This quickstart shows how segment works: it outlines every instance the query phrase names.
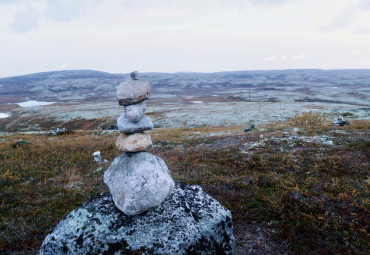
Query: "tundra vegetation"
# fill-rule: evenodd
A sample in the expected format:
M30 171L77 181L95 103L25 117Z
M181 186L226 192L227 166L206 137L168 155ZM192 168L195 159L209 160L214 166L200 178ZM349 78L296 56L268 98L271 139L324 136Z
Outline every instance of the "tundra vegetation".
M154 145L149 152L164 158L175 181L201 185L204 190L232 212L237 254L369 254L369 192L370 178L369 169L370 143L369 139L370 121L351 119L352 126L332 127L323 116L308 113L293 118L286 122L267 124L247 133L242 132L243 126L156 129L150 132ZM93 159L92 153L99 150L103 157L111 161L119 154L114 145L119 133L114 131L76 131L69 134L57 136L44 134L4 133L0 138L0 254L35 254L45 237L62 218L85 200L108 190L103 181L103 173L109 164L98 165ZM12 147L20 138L31 143L23 146ZM310 137L329 137L332 143L321 142ZM310 124L313 117L317 122Z
M231 126L246 125L249 121L266 122L282 121L303 111L314 111L338 116L342 113L345 118L369 119L369 98L370 70L312 70L246 71L207 73L140 73L141 81L151 81L151 96L147 102L148 108L147 115L151 117L157 128L208 126ZM40 73L4 78L0 78L0 131L29 131L53 129L64 127L72 129L103 129L116 123L116 117L122 113L116 101L116 88L118 83L128 78L130 74L113 74L89 70L71 70ZM57 102L49 105L30 107L20 107L35 101Z

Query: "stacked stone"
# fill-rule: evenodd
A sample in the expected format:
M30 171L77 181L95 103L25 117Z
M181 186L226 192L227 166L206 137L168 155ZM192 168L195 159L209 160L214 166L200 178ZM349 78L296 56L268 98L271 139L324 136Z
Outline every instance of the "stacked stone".
M150 118L144 115L146 111L146 105L145 100L149 98L151 86L149 82L138 81L138 72L133 72L130 79L120 83L117 89L117 98L120 105L124 106L125 113L122 114L117 120L117 124L118 128L121 133L117 140L116 145L118 150L124 152L136 152L145 150L151 146L152 142L151 137L144 132L153 128L153 124Z
M153 129L153 124L149 117L144 115L146 110L145 100L149 98L151 86L149 82L139 81L137 72L133 72L130 79L120 83L117 89L117 98L120 105L124 106L125 112L117 120L117 124L118 128L121 133L117 140L116 145L118 150L124 153L115 159L107 170L104 175L104 181L108 186L115 204L119 209L127 215L136 215L161 204L171 191L175 184L164 161L160 158L144 151L152 145L151 137L144 132Z
M160 158L145 151L152 143L149 135L144 132L153 128L152 122L145 115L145 100L150 96L150 83L138 81L138 73L132 73L130 80L120 83L117 90L118 102L125 107L125 113L118 118L118 128L122 133L117 141L117 148L124 153L116 157L104 174L104 181L109 188L111 194L103 194L85 203L68 214L45 239L40 250L39 255L54 254L234 254L235 240L233 233L231 213L214 199L209 196L198 186L187 185L179 183L175 184L164 161Z

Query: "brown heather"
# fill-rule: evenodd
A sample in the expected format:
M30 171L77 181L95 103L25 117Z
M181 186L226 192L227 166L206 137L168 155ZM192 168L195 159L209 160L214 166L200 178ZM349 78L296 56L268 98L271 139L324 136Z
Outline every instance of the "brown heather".
M300 114L297 114L292 118L287 122L292 126L297 127L299 127L314 128L321 127L325 124L327 120L327 116L323 114L318 113L311 111L307 111L309 112L304 112Z
M155 146L149 151L163 158L168 165L175 181L199 185L232 212L238 254L369 254L369 186L370 182L369 139L370 122L354 120L351 126L338 128L322 123L314 128L301 128L297 135L329 135L334 142L334 146L311 142L296 141L293 145L270 137L281 137L288 123L279 123L246 133L241 132L242 127L211 127L171 129L160 129L150 132ZM17 133L0 138L0 174L0 254L35 254L45 237L64 216L87 199L107 190L102 177L104 170L96 171L100 166L93 161L92 152L100 150L103 157L111 161L120 153L114 148L118 133L105 133L101 131L83 131L61 136L49 136L40 134L26 135ZM265 143L250 150L248 154L240 153L245 144L260 141L261 134L266 138ZM16 148L10 146L20 139L29 141L32 145Z

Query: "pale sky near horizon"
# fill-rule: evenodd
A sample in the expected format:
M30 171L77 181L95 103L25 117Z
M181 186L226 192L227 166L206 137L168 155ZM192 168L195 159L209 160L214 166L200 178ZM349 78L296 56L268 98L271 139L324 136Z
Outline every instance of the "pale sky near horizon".
M89 69L117 73L126 73L136 69L142 72L179 72L183 71L208 72L226 71L315 68L328 69L355 68L370 69L370 0L0 0L0 77L56 70Z

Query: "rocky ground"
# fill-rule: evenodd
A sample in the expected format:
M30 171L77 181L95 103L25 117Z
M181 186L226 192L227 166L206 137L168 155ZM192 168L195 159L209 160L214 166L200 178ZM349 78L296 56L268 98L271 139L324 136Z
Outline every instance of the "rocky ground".
M368 70L331 71L313 70L288 70L284 71L260 71L205 74L145 74L142 78L153 82L152 95L147 102L147 114L153 121L156 128L149 132L154 143L149 152L164 159L175 181L199 186L232 212L237 254L369 254L368 244L369 150L369 89L370 75ZM112 98L115 92L115 83L126 76L88 71L66 71L0 79L0 131L0 138L0 251L4 254L35 254L44 238L62 218L84 201L108 190L102 176L109 163L97 164L91 155L96 151L101 151L102 157L111 162L118 154L114 144L120 132L105 129L111 127L123 110ZM24 108L15 103L32 100L57 103ZM336 127L331 125L341 115L352 123L348 126ZM247 132L242 131L253 124L257 127ZM58 127L66 132L47 132Z
M290 122L271 123L243 133L243 126L227 127L163 128L150 131L154 145L149 152L164 159L175 181L199 186L232 212L237 254L368 254L368 229L369 167L370 163L369 156L369 121L353 120L350 126L332 127L330 121L302 126L299 117ZM62 218L84 201L108 190L103 181L103 173L110 163L97 164L93 159L93 152L100 150L103 158L111 162L119 154L114 145L119 131L76 131L64 135L12 133L2 133L0 139L0 194L2 203L0 213L0 250L2 254L35 254L44 238ZM14 146L20 138L26 144Z
M224 102L181 103L183 104L173 102L160 104L148 100L147 107L147 114L152 120L156 128L192 127L207 126L230 126L243 125L247 126L253 123L257 125L279 121L285 121L297 114L311 110L315 112L324 113L328 114L328 120L334 121L342 114L347 114L349 119L370 119L369 108L346 104L295 102ZM0 123L3 122L3 130L12 131L30 131L54 129L58 127L65 127L73 129L105 129L111 125L115 124L122 111L122 107L119 107L116 102L102 102L104 103L68 104L60 104L44 106L36 106L28 108L17 108L12 111L12 116L6 119L0 119Z

